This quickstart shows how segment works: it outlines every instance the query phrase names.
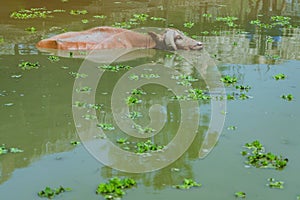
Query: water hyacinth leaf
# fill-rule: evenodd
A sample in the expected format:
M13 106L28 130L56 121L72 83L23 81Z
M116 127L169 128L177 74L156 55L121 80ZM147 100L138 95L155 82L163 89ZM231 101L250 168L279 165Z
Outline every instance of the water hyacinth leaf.
M284 169L288 163L288 159L281 156L279 156L275 155L270 152L266 153L265 149L261 143L257 140L251 143L247 143L246 142L245 147L251 151L247 153L245 152L241 154L243 155L247 155L247 159L246 163L257 168L273 168L279 170Z
M268 181L270 182L266 185L269 186L270 188L283 189L284 187L284 182L282 181L277 181L273 178L269 178Z
M246 193L241 191L237 192L235 192L235 197L240 198L246 198Z
M129 189L137 185L136 181L133 179L129 178L125 178L121 179L118 177L112 177L108 182L104 183L100 183L96 191L96 194L101 194L103 195L105 199L111 199L109 200L115 199L119 199L123 197L126 193L125 194L125 189Z
M18 65L22 70L26 70L37 69L41 66L40 65L38 62L34 63L26 61L23 62Z
M112 124L104 123L101 123L97 124L97 127L99 127L103 129L104 130L109 130L110 131L115 129L115 128Z
M178 189L189 189L193 187L200 187L203 185L201 184L200 184L195 181L194 180L185 178L183 181L183 184L179 185L172 186Z

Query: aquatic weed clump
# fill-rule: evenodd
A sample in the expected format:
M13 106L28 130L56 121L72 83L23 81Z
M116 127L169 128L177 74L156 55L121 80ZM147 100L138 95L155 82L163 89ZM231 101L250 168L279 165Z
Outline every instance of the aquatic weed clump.
M253 166L257 168L274 168L278 170L282 169L287 166L288 159L281 156L274 155L274 154L270 152L266 153L265 149L261 143L257 140L250 143L246 143L244 147L252 151L250 152L244 151L243 150L242 155L247 156L247 160L246 163Z
M121 198L126 194L124 190L127 189L131 188L137 185L136 181L134 179L128 178L121 179L117 177L112 177L107 183L103 183L99 184L97 190L96 189L96 194L101 194L105 197L104 198L108 200L119 199Z

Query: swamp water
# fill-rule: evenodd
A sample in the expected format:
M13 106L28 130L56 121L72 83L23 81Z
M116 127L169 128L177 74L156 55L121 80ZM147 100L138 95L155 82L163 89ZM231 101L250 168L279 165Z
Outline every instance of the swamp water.
M5 144L6 148L14 147L25 151L18 153L4 153L0 155L0 199L40 199L37 194L46 187L57 188L61 185L73 190L57 195L54 199L104 199L102 195L97 195L95 191L100 184L115 176L135 178L138 186L126 191L125 199L235 199L235 192L244 191L247 199L295 199L300 195L298 170L300 166L298 155L300 139L299 132L299 82L300 70L299 53L298 4L293 1L226 1L104 1L58 1L53 2L35 1L20 1L14 0L1 7L0 50L0 144ZM113 72L101 69L99 62L90 62L65 52L64 56L50 57L50 53L37 51L34 44L41 39L68 30L82 30L101 25L129 26L133 28L146 27L175 27L202 41L205 45L205 50L194 57L183 52L172 52L151 50L139 51L128 59L113 63L133 67ZM187 124L183 133L193 139L187 151L175 161L161 169L146 173L127 173L107 167L96 159L98 155L92 155L81 134L90 134L90 130L101 130L94 123L96 117L101 124L113 124L114 130L105 130L106 136L115 146L135 154L137 142L148 140L128 135L120 121L129 119L124 115L128 111L138 111L143 115L133 121L140 126L125 126L143 137L153 131L143 129L155 119L159 121L153 124L160 132L148 138L159 145L166 145L176 137L180 124ZM245 144L256 140L260 141L266 150L289 160L284 170L260 169L245 166L246 156L241 155ZM187 100L174 100L174 90L157 83L159 79L168 80L185 95L187 88L200 88L214 99L196 101L197 107L181 107ZM10 17L13 12L32 8L44 8L51 12L45 18L17 19ZM130 95L131 89L125 90L132 83L142 84L144 80L148 83L139 88L147 94L139 96L140 103L127 106L125 99ZM181 184L184 178L192 179L203 185L186 191L176 189L172 186ZM224 84L226 95L222 96L221 90L213 90L220 87L219 74L238 78L236 84ZM223 128L213 140L205 140L212 121ZM270 177L284 182L284 189L276 189L266 186ZM212 102L220 103L225 102L217 114L225 117L224 125L221 118L214 119ZM18 65L25 62L38 63L38 69L23 70ZM97 76L99 72L103 73L96 87L89 85L92 76ZM185 62L195 58L209 58L209 68L204 68L207 63L198 59L196 63ZM96 71L85 77L84 66L88 67L94 65ZM202 147L211 147L216 143L215 147L200 159ZM177 153L184 150L179 145L167 148ZM96 142L104 139L95 131L91 135ZM249 91L241 91L235 87L241 85L250 87ZM132 143L120 144L116 141L121 138L125 138ZM277 80L273 77L281 73L287 76L282 80ZM95 105L86 100L95 93ZM280 96L292 94L293 98L290 102ZM192 76L197 82L188 78L180 79L181 74ZM117 121L112 112L123 113ZM119 168L124 169L128 163L118 163ZM79 56L86 57L85 52L77 52ZM72 145L71 141L80 141L79 145ZM116 87L123 92L115 94ZM181 114L180 109L186 111L188 115ZM86 128L91 124L95 125L92 129ZM142 12L149 15L145 20ZM153 110L154 118L148 115ZM227 95L235 100L227 100ZM118 102L112 103L114 96ZM194 127L198 128L194 136ZM198 124L193 122L198 117ZM272 20L272 16L280 16Z

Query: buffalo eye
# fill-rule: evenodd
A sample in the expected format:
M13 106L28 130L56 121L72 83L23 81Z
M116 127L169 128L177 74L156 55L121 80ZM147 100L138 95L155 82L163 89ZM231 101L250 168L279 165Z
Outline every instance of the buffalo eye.
M179 40L183 38L179 35L177 35L176 37L175 35L175 40Z

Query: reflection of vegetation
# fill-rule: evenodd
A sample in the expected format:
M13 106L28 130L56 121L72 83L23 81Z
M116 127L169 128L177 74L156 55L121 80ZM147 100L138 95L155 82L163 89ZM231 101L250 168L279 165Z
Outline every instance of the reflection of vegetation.
M107 183L103 183L99 184L97 189L96 192L97 194L101 194L103 195L105 199L111 200L115 199L119 199L121 198L126 194L124 190L127 189L129 189L137 185L136 181L134 179L128 178L121 179L117 177L112 177Z
M183 183L184 184L178 185L173 186L178 189L190 189L192 187L199 187L202 185L198 183L191 179L185 179L184 178Z
M39 192L38 191L38 196L41 197L45 197L49 199L51 199L55 197L55 196L67 191L71 191L73 189L69 188L65 188L61 186L59 188L55 189L53 189L49 187L47 187L43 190Z
M246 163L253 166L257 168L269 168L282 169L287 165L288 159L286 158L282 158L282 156L278 156L271 153L270 152L266 153L265 154L265 150L263 146L260 142L256 140L251 143L246 143L245 146L247 148L250 150L252 150L250 153L245 151L242 152L242 155L246 156L247 154L247 161Z

